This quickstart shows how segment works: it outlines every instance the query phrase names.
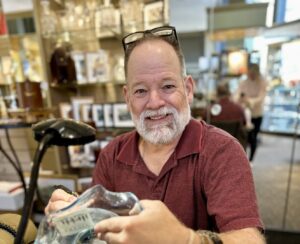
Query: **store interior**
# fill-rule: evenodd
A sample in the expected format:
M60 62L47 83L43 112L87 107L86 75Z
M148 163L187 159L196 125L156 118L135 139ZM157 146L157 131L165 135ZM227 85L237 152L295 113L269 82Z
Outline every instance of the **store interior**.
M55 184L60 184L80 193L88 188L98 155L111 139L134 128L122 92L125 82L123 50L121 41L123 36L134 31L150 29L164 25L175 26L185 58L187 74L191 74L195 82L194 100L191 109L193 118L202 119L205 111L216 100L216 89L219 83L226 82L233 95L241 82L246 79L249 63L256 63L267 83L267 94L264 100L263 118L256 155L252 163L252 169L261 217L265 225L268 243L300 243L300 158L298 141L300 132L300 68L298 60L300 55L300 1L293 0L144 0L0 0L0 185L0 200L0 213L22 213L25 191L24 186L30 182L30 175L38 144L32 126L42 121L57 118L79 120L95 128L97 139L84 145L49 147L43 156L40 164L36 195L32 213L33 220L38 225L44 216L43 211ZM206 116L206 121L210 124L210 118ZM18 189L11 194L13 188Z

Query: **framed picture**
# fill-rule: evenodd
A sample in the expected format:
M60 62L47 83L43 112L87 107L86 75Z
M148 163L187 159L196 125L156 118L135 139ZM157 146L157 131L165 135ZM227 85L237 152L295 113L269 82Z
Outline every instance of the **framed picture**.
M90 104L82 104L80 108L81 110L80 116L82 121L86 122L90 122L93 121L92 112L92 106L94 105Z
M73 118L76 120L81 120L81 106L85 104L92 104L94 101L93 97L72 97L71 100L73 114Z
M147 4L144 7L144 26L146 30L161 26L164 22L164 6L163 1L158 1L160 2L155 2Z
M97 140L95 141L94 141L90 143L84 145L84 154L85 154L87 159L90 163L94 164L96 163L96 159L98 155L96 155L95 151L99 151L100 147L99 141Z
M59 105L60 117L63 118L68 119L73 117L72 114L72 105L69 103L60 103Z
M72 54L71 54L75 64L76 73L77 83L79 84L83 84L87 83L87 79L86 64L86 57L84 52L72 52Z
M109 144L110 140L102 140L99 142L100 148L101 149L103 149Z
M92 119L94 122L97 128L98 127L104 127L104 115L103 106L100 104L93 104L92 109Z
M113 106L113 110L114 126L117 127L133 127L134 125L134 124L131 118L131 115L127 107L127 104L123 103L121 104L114 104Z
M105 127L112 127L114 126L113 113L113 105L111 104L104 104L103 107L104 119L104 123Z
M110 77L109 78L110 71L109 60L109 56L107 51L101 49L97 52L90 52L86 54L87 62L87 68L88 82L92 83L101 82L105 82L109 81Z
M95 166L96 160L100 151L100 145L98 140L93 141L93 142L83 145L69 146L68 149L70 161L70 165L75 168L80 168L85 167L90 168Z
M94 167L95 165L95 157L92 152L89 146L88 145L90 144L85 144L87 145L81 145L69 146L68 149L69 157L70 159L70 163L71 167L75 168L90 167ZM94 143L98 141L95 141L91 143Z
M95 28L96 36L99 38L111 37L121 33L121 28L120 30L121 22L121 17L120 10L116 9L112 7L107 7L109 8L103 8L95 12Z

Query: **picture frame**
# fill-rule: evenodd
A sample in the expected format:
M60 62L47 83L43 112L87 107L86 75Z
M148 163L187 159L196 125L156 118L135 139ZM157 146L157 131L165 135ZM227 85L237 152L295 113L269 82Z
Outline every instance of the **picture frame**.
M92 120L94 121L95 125L97 128L100 127L104 127L104 116L103 105L101 104L93 104L92 109Z
M157 1L159 2L148 3L150 4L145 4L144 9L144 26L145 30L153 29L154 28L163 25L165 16L164 7L164 2L162 1Z
M113 107L113 112L114 126L118 128L129 128L134 126L134 124L131 118L131 115L129 111L126 103L121 103L119 104L114 104Z
M94 102L94 98L92 97L71 97L71 101L73 113L73 119L76 120L81 120L81 106L84 104L92 104Z
M99 151L100 147L100 144L98 140L96 140L92 142L84 145L84 153L86 156L88 160L91 164L95 164L96 163L96 159L98 155L95 155L95 151Z
M65 119L69 119L73 117L72 114L72 105L69 103L60 103L59 105L60 117Z
M73 59L75 64L76 74L77 83L80 84L86 84L87 82L87 74L86 57L85 52L81 52L77 51L76 52L72 52L71 55Z
M101 140L100 142L99 140L99 145L101 150L105 148L109 143L111 140Z
M68 146L68 150L70 161L70 165L74 168L84 168L82 167L90 168L94 167L96 162L96 158L95 151L99 151L100 147L99 141L97 140L90 143L83 145Z
M112 37L116 35L121 33L121 27L120 29L121 23L121 13L119 9L116 9L112 7L108 7L110 8L99 9L95 14L95 32L97 37L100 38Z
M81 108L81 112L80 114L81 120L85 122L89 122L93 121L92 112L92 106L94 105L90 104L82 104L80 110Z
M103 105L104 119L104 123L105 127L112 127L114 126L113 111L113 105L111 104L105 104Z
M108 52L102 49L101 49L96 52L89 52L86 54L87 64L87 71L88 81L89 83L104 82L108 82L110 78L110 72L109 57Z

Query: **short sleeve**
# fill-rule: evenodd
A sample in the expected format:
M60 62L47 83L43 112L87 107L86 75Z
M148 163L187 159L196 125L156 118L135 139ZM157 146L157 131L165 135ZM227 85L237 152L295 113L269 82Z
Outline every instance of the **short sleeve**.
M106 146L100 153L95 167L93 171L92 182L92 186L98 184L100 184L110 191L114 191L113 182L112 183L113 179L112 165L114 161L114 154L113 150L114 146L112 143Z
M210 147L207 151L211 153L206 153L206 163L204 171L204 190L207 200L207 210L209 215L213 220L217 230L221 232L244 228L253 227L263 228L259 215L253 179L250 165L244 151L238 142L232 137L216 133L214 137L218 138L218 143L214 142L214 147Z

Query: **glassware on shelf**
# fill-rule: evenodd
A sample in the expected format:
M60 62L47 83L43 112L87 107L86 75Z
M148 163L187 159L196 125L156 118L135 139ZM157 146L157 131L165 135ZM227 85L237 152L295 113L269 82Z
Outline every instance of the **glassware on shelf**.
M46 38L50 38L54 35L57 30L57 20L55 14L51 11L50 6L50 2L47 0L42 0L41 3L41 32L43 37Z
M120 0L120 7L123 24L123 29L124 33L129 33L142 30L144 29L143 18L143 11L144 5L143 1L139 0Z

